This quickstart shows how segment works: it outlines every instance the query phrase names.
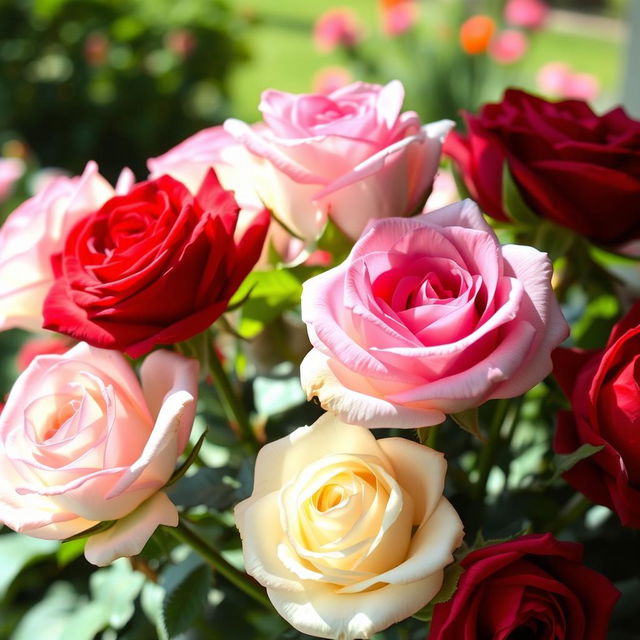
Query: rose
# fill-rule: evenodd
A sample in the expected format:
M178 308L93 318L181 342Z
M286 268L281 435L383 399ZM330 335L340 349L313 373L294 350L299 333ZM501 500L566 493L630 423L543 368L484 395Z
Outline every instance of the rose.
M323 407L337 413L344 421L369 426L417 427L438 424L449 415L478 406L489 399L513 397L524 393L551 372L550 351L568 335L568 328L550 286L551 265L546 255L528 246L501 245L473 202L466 200L411 219L393 218L371 222L343 264L305 282L302 295L302 315L314 348L301 363L301 382L309 398L317 397Z
M348 49L356 46L362 38L362 25L356 13L348 7L337 7L326 10L316 20L313 27L313 40L315 48L322 53L328 53L341 46Z
M156 351L145 360L141 368L141 386L123 356L117 352L95 349L81 342L65 354L38 356L18 378L10 393L0 419L0 522L17 531L37 538L63 539L87 530L102 521L118 520L112 527L91 537L85 546L85 556L93 564L104 565L121 556L138 554L158 524L177 526L177 510L161 489L174 471L176 461L187 443L195 412L198 371L197 362L167 351Z
M61 250L67 233L78 220L98 208L114 194L114 189L99 175L96 163L90 162L81 177L70 178L61 176L54 179L41 191L25 202L10 214L0 230L0 331L17 327L34 331L42 328L42 309L45 297L54 279L50 257Z
M185 340L204 330L226 310L228 302L259 257L269 221L267 211L260 211L240 235L235 233L239 209L231 193L224 191L211 170L195 197L182 184L167 176L137 185L126 195L113 197L98 210L80 220L68 234L63 251L54 261L56 280L46 299L44 309L45 327L85 340L95 346L121 350L136 358L158 345Z
M637 203L640 198L640 162L638 158L640 123L629 118L620 107L600 116L595 115L584 101L570 100L553 103L515 89L508 89L501 103L485 105L478 115L465 114L468 136L452 132L445 141L444 154L451 156L463 174L465 184L484 212L500 220L509 220L509 214L503 202L503 167L505 163L511 173L522 198L535 214L587 237L596 243L615 245L640 237L640 222L636 213ZM607 223L603 224L603 211L607 211Z
M572 411L560 411L554 445L556 452L563 454L572 452L585 443L603 447L599 452L577 464L563 476L572 486L596 503L608 506L616 512L625 526L640 527L640 405L638 401L640 381L640 302L637 302L623 319L616 324L604 349L583 352L573 349L557 349L553 355L555 376L571 402Z
M312 94L295 95L273 90L264 91L260 107L265 123L251 127L238 120L226 120L225 129L250 152L246 156L256 192L282 223L299 237L310 240L320 235L328 217L347 235L355 240L369 219L411 214L420 210L428 194L438 166L442 140L453 124L445 120L421 127L418 117L413 111L401 113L404 91L399 81L393 81L385 86L357 83L338 89L328 95Z
M531 640L602 640L606 637L609 618L614 605L620 594L607 578L582 564L582 545L571 542L559 542L551 534L523 536L508 542L486 546L471 552L460 562L464 570L451 600L435 605L428 640L505 640L509 638L527 638Z
M369 638L372 634L416 612L436 595L443 582L443 568L453 560L452 552L462 542L462 523L450 503L442 496L446 467L443 454L403 438L374 439L369 430L339 422L332 414L325 414L310 427L301 427L288 436L263 447L257 456L253 494L235 507L236 522L241 534L246 571L264 585L277 611L300 631L324 638Z

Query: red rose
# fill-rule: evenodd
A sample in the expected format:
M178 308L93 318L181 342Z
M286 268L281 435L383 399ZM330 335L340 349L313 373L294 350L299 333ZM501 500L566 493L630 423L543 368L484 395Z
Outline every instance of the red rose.
M621 321L615 325L605 349L587 352L568 349L558 349L553 353L554 375L571 402L573 411L560 411L553 448L560 454L572 452L585 443L604 447L600 452L580 462L564 475L567 482L594 502L608 506L616 512L624 525L640 528L640 303L638 301Z
M56 280L45 301L43 312L46 328L64 333L95 346L120 350L134 357L141 356L158 344L167 344L187 339L204 330L226 310L230 298L259 258L269 220L267 211L260 212L240 237L235 233L239 210L231 192L222 189L213 171L210 171L195 198L183 184L167 176L139 184L127 194L111 198L97 211L80 220L69 232L63 252L52 259Z
M502 198L503 167L506 162L524 201L538 215L583 235L600 244L616 245L640 237L640 218L637 213L640 196L640 122L630 119L620 107L600 116L595 115L585 102L578 100L550 102L519 90L508 89L501 103L484 105L478 115L465 114L468 136L453 131L446 139L443 152L452 157L461 171L468 190L486 213L500 220L509 220Z
M485 547L470 553L460 562L464 570L452 600L435 605L428 640L503 640L519 638L530 640L605 640L611 611L620 594L607 578L582 564L582 545L571 542L560 542L550 534L521 536L512 541Z

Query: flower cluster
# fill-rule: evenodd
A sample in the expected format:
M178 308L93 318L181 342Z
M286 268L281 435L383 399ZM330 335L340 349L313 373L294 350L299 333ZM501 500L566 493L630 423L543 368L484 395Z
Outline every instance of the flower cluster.
M517 428L537 429L521 407L542 406L537 417L558 413L554 460L544 454L531 492L567 495L568 485L617 513L623 525L640 528L640 450L639 421L640 302L615 324L601 350L559 346L569 337L570 290L582 290L572 259L607 277L593 261L590 243L616 249L637 238L639 124L617 109L599 117L580 101L551 103L516 90L467 118L468 135L452 131L449 119L424 125L414 111L403 111L404 89L397 79L384 86L358 82L324 94L295 95L268 89L259 103L263 121L250 125L235 119L198 133L148 163L150 175L140 182L126 169L112 188L91 161L80 177L58 177L10 214L0 231L0 328L57 331L27 343L20 360L21 372L0 412L0 522L17 532L54 541L85 537L84 556L96 566L144 552L146 575L153 575L178 555L165 546L155 554L144 547L160 526L194 548L232 584L269 606L303 634L346 640L369 637L411 616L430 623L430 640L508 638L604 640L618 592L609 579L583 563L580 544L556 540L552 534L574 524L567 516L503 515L510 539L485 543L479 534L486 509L509 511L492 485L521 462L510 447ZM277 393L259 390L283 374L263 375L256 344L245 345L246 327L281 346L311 403L300 403L301 419L278 422ZM454 161L471 196L436 208L425 204L434 187L443 149ZM502 231L528 241L550 223L571 238L557 274L544 247L503 242ZM229 448L228 465L218 475L199 451L216 441ZM229 426L224 441L211 430L189 444L198 406L204 421ZM358 32L328 21L324 36L350 47ZM234 567L219 550L242 545L245 572ZM507 6L514 24L540 3L510 2ZM306 329L305 356L297 358L289 328ZM216 477L205 500L183 487ZM526 469L504 487L517 493L536 470ZM247 481L247 452L256 455L252 486ZM219 512L233 508L237 533ZM227 504L220 497L224 487L234 489Z

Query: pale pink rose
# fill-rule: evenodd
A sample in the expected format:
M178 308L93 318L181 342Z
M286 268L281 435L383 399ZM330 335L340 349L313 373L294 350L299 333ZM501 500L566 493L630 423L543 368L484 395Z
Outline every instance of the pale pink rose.
M514 397L527 391L552 371L550 353L568 334L568 329L550 285L552 267L546 255L529 246L501 245L473 202L468 200L410 219L395 218L371 222L343 264L305 282L302 297L302 319L307 325L313 348L301 364L301 382L309 398L317 397L323 407L336 413L344 421L372 427L417 427L438 424L448 415L475 407L490 399Z
M379 0L379 11L382 31L389 36L398 36L412 28L419 19L419 8L416 0Z
M454 123L445 120L422 126L415 112L402 112L404 89L398 80L383 86L358 82L337 90L328 95L310 94L290 94L273 90L264 91L260 105L265 125L251 127L238 120L226 120L225 129L247 148L253 161L253 172L244 178L252 181L258 195L279 221L294 234L306 240L313 240L320 234L329 217L345 233L355 240L369 219L411 214L421 210L437 170L443 139Z
M198 372L197 362L167 351L157 351L148 356L141 368L141 386L124 357L119 352L97 349L82 342L63 355L38 356L24 371L13 386L0 417L0 522L14 530L37 538L63 539L86 530L102 521L118 520L109 530L89 537L84 553L90 562L103 566L118 557L139 553L158 524L176 526L178 515L175 507L161 489L173 473L177 459L187 444L195 412Z
M324 68L315 73L312 80L312 92L322 94L329 94L349 84L353 81L352 75L346 68L338 66Z
M25 169L24 161L18 158L0 158L0 202L4 202L10 194L16 181L20 179L24 173Z
M526 36L522 32L515 30L504 30L499 33L491 40L488 51L490 57L500 64L511 64L520 60L525 53L528 45Z
M287 437L265 445L257 456L253 494L235 507L235 519L242 538L245 570L267 588L267 594L277 610L294 628L313 636L346 640L371 637L375 633L411 615L429 602L441 588L444 568L453 561L452 552L462 543L463 529L459 516L443 494L446 466L443 454L401 437L376 440L366 428L344 424L328 412L311 426L299 428Z
M349 48L357 45L362 38L362 26L356 13L348 7L336 7L329 10L320 15L314 24L313 31L313 41L317 50L323 53L328 53L340 46Z
M504 10L504 17L506 22L511 25L534 30L544 28L550 11L548 4L542 0L508 0Z
M114 190L98 172L96 164L90 161L81 177L59 177L49 182L43 190L25 202L10 214L0 230L0 331L16 327L36 331L42 328L42 305L54 278L50 260L52 255L62 251L67 233L78 220L97 209L114 194Z

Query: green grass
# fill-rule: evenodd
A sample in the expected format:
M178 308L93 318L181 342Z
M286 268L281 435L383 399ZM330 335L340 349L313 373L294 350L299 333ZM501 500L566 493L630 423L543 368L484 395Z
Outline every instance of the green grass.
M311 28L314 20L327 9L346 3L338 0L315 0L309 3L302 0L244 0L240 10L256 19L249 38L252 60L238 69L231 78L234 116L253 122L259 118L257 108L261 92L268 87L293 92L311 91L314 74L323 67L338 65L348 66L345 56L340 52L321 54L315 51L311 37ZM529 51L521 64L505 71L499 68L492 70L493 89L487 93L496 98L509 83L535 91L535 75L540 66L550 61L565 61L574 67L576 71L593 73L599 79L603 92L596 104L601 108L609 107L619 99L619 88L621 84L622 43L608 38L605 32L602 36L569 34L546 30L537 34L531 39ZM353 0L347 4L362 18L368 37L367 48L384 64L397 55L397 44L379 34L376 2L372 0ZM433 23L442 18L442 3L423 4L423 22L419 38L431 38L427 31ZM380 81L387 81L393 65L386 64L387 69L383 69ZM448 35L450 46L455 46L455 26ZM440 15L434 15L438 10L440 5Z

